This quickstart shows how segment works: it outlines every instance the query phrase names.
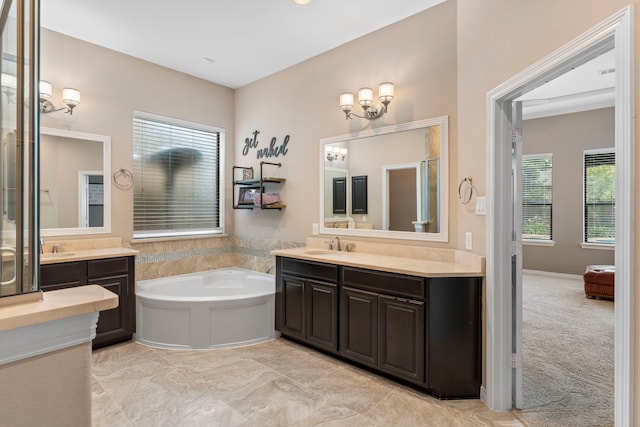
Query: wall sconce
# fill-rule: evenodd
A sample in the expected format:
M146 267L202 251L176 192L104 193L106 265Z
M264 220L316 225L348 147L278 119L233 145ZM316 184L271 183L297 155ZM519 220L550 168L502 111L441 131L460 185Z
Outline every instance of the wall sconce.
M62 111L71 115L73 114L73 110L80 102L80 91L72 88L63 88L62 95L63 101L66 105L66 107L61 107L56 109L54 105L49 100L52 95L52 85L46 81L39 81L40 105L40 112L45 114L58 111Z
M342 148L335 146L327 146L326 145L325 150L326 157L328 161L340 160L344 161L346 157L348 152L347 148Z
M377 119L387 112L387 107L388 105L394 97L394 85L390 82L384 82L379 85L378 92L378 98L383 105L381 108L373 106L373 90L370 88L361 88L358 93L359 102L364 111L364 115L361 116L351 112L351 110L354 104L354 97L352 93L344 93L340 95L340 107L345 114L347 120L353 117L353 116L370 120Z

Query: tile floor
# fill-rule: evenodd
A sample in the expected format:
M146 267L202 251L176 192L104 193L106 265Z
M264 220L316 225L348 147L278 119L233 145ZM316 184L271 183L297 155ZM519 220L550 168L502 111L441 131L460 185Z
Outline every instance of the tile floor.
M493 413L479 400L440 401L432 397L286 340L278 339L267 343L233 349L194 351L179 351L155 349L132 342L105 348L93 353L92 389L93 426L344 426L523 426L511 413Z

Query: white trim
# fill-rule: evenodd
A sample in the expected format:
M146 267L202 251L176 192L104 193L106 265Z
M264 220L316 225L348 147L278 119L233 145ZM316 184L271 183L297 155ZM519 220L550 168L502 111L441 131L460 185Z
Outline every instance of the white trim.
M542 246L551 247L555 246L556 242L552 240L531 239L527 239L523 238L522 240L522 244L526 246Z
M616 244L608 244L592 243L588 243L582 242L581 244L581 248L583 249L596 250L605 250L614 251L616 248Z
M0 365L40 355L54 351L89 342L95 337L98 317L98 311L84 314L4 331L0 332L0 342L12 344L0 346Z
M197 236L212 236L226 233L225 208L225 187L226 183L225 176L226 175L225 162L226 130L223 128L206 124L194 122L137 110L133 110L132 122L136 118L189 128L218 134L219 156L219 173L218 186L219 198L218 202L219 206L219 227L214 229L159 232L159 231L147 233L133 231L133 235L132 240L140 242L144 240L154 241L158 241L165 238Z
M633 339L632 306L634 300L632 278L634 230L633 225L633 107L633 63L631 7L627 7L600 24L489 92L486 99L487 193L491 216L487 217L486 278L486 404L494 410L508 410L511 406L511 371L508 357L511 352L511 266L509 261L510 241L508 231L511 206L505 206L505 193L508 189L511 156L506 144L506 130L509 120L505 113L505 104L536 86L543 77L548 79L561 75L570 65L578 65L593 56L612 48L615 40L616 70L616 149L621 161L617 166L616 253L616 268L615 293L621 297L616 299L615 313L615 424L619 426L633 425Z
M448 166L449 162L449 128L448 115L438 117L387 126L319 139L319 197L320 201L319 216L320 234L356 236L395 239L448 242L449 220L449 176L450 170ZM441 188L440 195L440 233L435 233L360 229L336 228L324 228L324 158L324 145L391 133L423 128L440 125L441 134L440 171L440 184Z
M40 134L91 141L102 142L102 147L104 187L103 227L87 227L83 228L79 227L67 228L43 228L39 231L41 236L81 235L92 234L107 234L111 233L111 213L112 209L111 188L111 138L110 136L45 127L40 127Z

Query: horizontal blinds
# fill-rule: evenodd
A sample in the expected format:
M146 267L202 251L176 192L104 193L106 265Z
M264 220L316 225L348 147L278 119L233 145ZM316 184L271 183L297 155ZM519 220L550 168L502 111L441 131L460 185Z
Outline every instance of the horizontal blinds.
M135 188L134 193L134 235L141 237L148 235L171 235L220 230L220 133L192 128L134 116L133 127Z
M538 154L536 155L524 155L522 161L522 233L524 239L548 240L552 240L552 218L553 196L553 179L552 154Z
M585 151L584 156L584 241L588 243L600 243L615 244L615 151L600 151L594 152Z

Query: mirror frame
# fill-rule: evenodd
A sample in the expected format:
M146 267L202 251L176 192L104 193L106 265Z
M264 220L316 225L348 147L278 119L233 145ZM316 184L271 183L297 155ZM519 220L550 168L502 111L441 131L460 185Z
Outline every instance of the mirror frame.
M392 239L417 240L439 242L448 242L449 215L449 152L448 116L438 117L366 130L319 139L319 226L320 234L324 234ZM436 233L362 229L336 228L328 228L324 226L325 222L324 212L325 204L324 172L325 168L325 145L406 131L440 125L440 180L441 190L439 195L440 215L440 232ZM348 182L352 176L347 176ZM375 186L368 185L370 189Z
M103 234L111 233L111 141L111 137L109 136L80 132L54 128L40 127L40 134L61 137L101 142L103 143L104 205L104 223L103 227L86 227L64 228L40 228L40 236L55 236L78 235Z

